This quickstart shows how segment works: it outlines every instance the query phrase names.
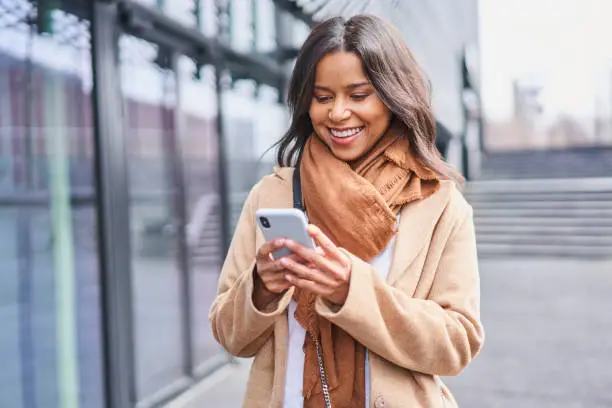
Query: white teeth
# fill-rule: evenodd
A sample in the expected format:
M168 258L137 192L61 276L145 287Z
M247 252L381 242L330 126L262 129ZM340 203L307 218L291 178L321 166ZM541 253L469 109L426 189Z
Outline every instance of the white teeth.
M344 138L353 136L360 132L363 128L364 127L358 127L360 128L355 128L347 130L342 131L338 131L333 129L330 129L330 131L334 137L337 137Z

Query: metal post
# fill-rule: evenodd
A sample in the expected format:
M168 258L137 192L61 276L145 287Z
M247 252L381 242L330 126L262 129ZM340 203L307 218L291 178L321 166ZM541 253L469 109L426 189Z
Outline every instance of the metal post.
M222 253L225 255L229 249L231 238L231 203L229 194L228 157L226 142L226 129L224 121L223 109L224 101L224 93L227 88L223 81L223 76L225 72L225 68L221 60L221 53L216 49L214 62L215 68L215 83L217 110L218 108L216 125L218 141L219 169L219 185L220 205L221 227ZM229 45L231 41L230 24L230 0L216 0L217 14L218 37L221 43Z
M118 39L119 35L117 5L93 1L92 28L92 56L94 81L95 131L94 137L95 153L97 204L102 301L106 403L109 408L132 408L136 402L132 309L132 285L131 264L128 175L123 120L123 102L118 65Z
M293 43L294 41L292 29L292 16L283 11L277 7L275 7L275 16L274 20L275 26L275 39L277 51L281 51L293 48ZM281 64L282 68L283 76L279 90L279 103L284 103L287 90L287 83L291 73L291 62L285 60L279 56L283 53L279 53L278 63Z
M230 188L229 189L228 164L228 154L226 144L226 138L224 122L223 107L224 92L227 88L223 81L223 68L218 61L215 67L216 100L218 109L216 124L218 141L219 169L219 181L220 211L221 219L221 227L222 253L225 255L229 249L231 238L231 202L229 194Z
M173 197L173 212L177 218L176 226L178 250L177 255L177 263L179 268L180 296L182 316L183 358L184 373L190 377L194 376L194 352L192 322L191 269L190 255L186 237L187 233L186 228L188 221L187 208L187 199L183 161L183 151L181 147L184 136L183 115L181 108L180 77L178 69L178 54L174 52L170 54L170 62L175 88L175 105L167 108L171 109L170 126L163 128L170 132L164 137L168 142L168 150L171 176L175 187Z

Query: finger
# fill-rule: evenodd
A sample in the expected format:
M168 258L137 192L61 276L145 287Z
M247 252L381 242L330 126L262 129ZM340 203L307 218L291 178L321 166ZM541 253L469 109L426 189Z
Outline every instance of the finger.
M261 246L256 256L260 259L268 259L273 252L279 249L285 245L285 239L277 239L268 241Z
M317 269L310 268L292 261L286 260L283 265L291 274L303 279L309 280L330 288L333 288L337 286L335 280L325 273Z
M288 289L294 285L288 281L282 273L279 277L280 278L275 278L264 282L265 287L269 290L277 293L284 290Z
M309 262L313 262L316 257L322 257L326 254L321 250L317 250L315 247L315 250L306 247L288 238L285 243L285 247L286 247L293 252L293 254L297 256L307 263Z
M304 264L308 261L306 261L298 255L293 254L288 256L281 258L270 263L263 269L264 273L277 273L282 271L286 268L283 265L283 259L300 264Z
M279 273L270 274L266 275L263 277L261 277L261 279L266 285L271 284L288 283L284 276L288 273L292 273L286 269L282 269Z
M324 251L326 255L340 262L343 266L347 266L348 261L345 254L334 244L332 240L325 235L316 225L310 224L307 229L309 234L319 245Z
M322 249L317 250L313 250L306 248L291 240L287 240L286 245L288 248L306 260L308 265L315 265L315 267L328 275L331 275L337 278L341 279L343 275L337 263L337 261L328 259ZM321 251L323 251L323 255L321 255Z
M307 264L305 263L309 262L302 257L297 254L293 253L287 257L286 258L292 261L302 264Z
M315 294L319 296L327 296L331 293L330 289L316 282L301 278L291 274L287 274L286 279L289 282L294 286L310 291Z
M264 270L264 274L276 274L282 271L284 268L280 262L281 261L273 261L268 264L267 265Z

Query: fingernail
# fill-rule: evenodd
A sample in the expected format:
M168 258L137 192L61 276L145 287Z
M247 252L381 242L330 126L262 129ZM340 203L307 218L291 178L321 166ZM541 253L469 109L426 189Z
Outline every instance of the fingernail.
M277 239L276 241L276 245L280 245L279 246L284 244L284 239Z

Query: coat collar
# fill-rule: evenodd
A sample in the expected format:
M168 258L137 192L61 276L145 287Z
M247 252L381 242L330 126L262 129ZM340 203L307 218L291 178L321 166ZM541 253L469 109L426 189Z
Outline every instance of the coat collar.
M388 284L393 285L397 280L411 264L420 252L430 241L437 223L448 203L451 197L454 188L454 183L450 181L442 181L440 187L436 193L425 199L410 203L403 207L399 223L399 229L395 245L392 264L387 279ZM415 275L414 279L420 278ZM415 283L412 287L416 287Z
M291 180L293 175L294 169L293 167L286 167L274 166L273 168L273 172L276 177L284 181L288 181Z

